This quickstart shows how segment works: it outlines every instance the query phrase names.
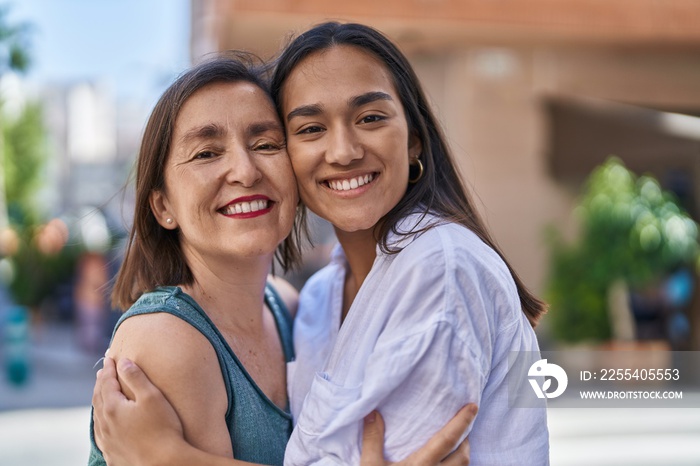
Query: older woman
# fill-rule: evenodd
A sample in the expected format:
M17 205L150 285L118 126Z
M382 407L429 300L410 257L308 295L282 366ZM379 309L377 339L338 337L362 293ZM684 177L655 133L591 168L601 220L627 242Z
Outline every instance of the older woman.
M237 58L219 58L187 71L163 94L153 111L146 128L138 158L134 226L113 293L114 304L127 310L116 327L110 350L114 358L130 358L146 370L154 383L161 389L181 419L186 440L206 451L261 463L280 464L292 426L286 394L286 362L293 358L290 314L272 286L265 284L277 247L285 266L297 259L298 252L290 236L298 201L291 165L286 153L284 132L262 80L254 68ZM91 465L103 462L98 450L93 448Z

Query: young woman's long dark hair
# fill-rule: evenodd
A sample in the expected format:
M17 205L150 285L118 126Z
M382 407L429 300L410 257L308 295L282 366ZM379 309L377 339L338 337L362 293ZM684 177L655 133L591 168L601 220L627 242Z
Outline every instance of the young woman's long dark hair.
M231 51L214 57L184 72L163 94L153 109L144 132L137 160L134 218L124 257L112 294L112 303L115 308L126 309L132 305L140 295L158 286L175 285L189 285L193 283L193 277L181 250L178 230L168 230L159 225L151 210L149 199L152 192L163 188L165 181L165 166L171 145L176 119L184 102L198 90L213 83L225 83L246 82L256 85L270 95L266 78L266 69L258 58L248 53ZM285 270L299 262L301 254L297 245L303 227L295 221L295 229L278 248L276 255L278 261Z
M509 268L517 287L523 311L534 327L547 306L527 289L491 237L476 209L455 166L441 130L429 106L419 81L412 67L406 58L392 42L377 30L361 24L328 22L314 27L295 38L284 50L277 59L271 81L272 97L280 113L285 81L297 65L305 58L313 53L339 45L347 45L357 47L375 56L384 63L391 75L405 111L410 133L416 135L422 143L421 159L424 169L422 177L414 184L410 184L404 197L384 218L377 233L378 242L383 252L396 253L387 243L388 233L403 234L397 230L398 222L420 206L424 206L426 212L433 212L446 220L464 225L498 253Z

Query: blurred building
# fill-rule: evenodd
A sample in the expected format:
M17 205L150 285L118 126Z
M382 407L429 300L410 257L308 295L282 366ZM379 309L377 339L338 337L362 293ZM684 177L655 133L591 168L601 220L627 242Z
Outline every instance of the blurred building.
M546 278L548 258L542 230L551 223L573 232L572 208L584 177L611 154L619 156L635 173L652 172L668 188L682 193L682 199L696 219L700 216L697 179L700 174L700 46L700 2L687 0L400 0L337 2L316 0L193 0L191 52L194 61L213 50L248 49L267 59L275 55L289 36L324 20L358 21L377 27L395 41L412 61L438 114L466 179L475 192L495 237L526 282L540 292Z
M64 276L53 277L47 297L42 300L41 311L48 320L71 321L75 326L77 340L82 349L97 353L104 350L114 322L107 299L109 281L119 265L120 250L111 247L127 230L133 208L133 190L126 186L140 140L147 113L143 105L120 99L106 82L94 81L76 81L46 85L41 88L37 97L41 101L47 137L48 158L37 202L46 220L59 218L66 231L67 245L83 247L74 264L66 259Z
M144 112L118 100L108 85L98 82L79 82L50 86L44 89L42 98L51 154L48 181L53 184L46 187L44 194L51 214L56 215L82 216L91 209L99 208L112 222L119 223L123 217L122 213L125 194L122 190L126 183L136 152L140 138L140 132L145 121ZM138 129L133 125L138 121Z

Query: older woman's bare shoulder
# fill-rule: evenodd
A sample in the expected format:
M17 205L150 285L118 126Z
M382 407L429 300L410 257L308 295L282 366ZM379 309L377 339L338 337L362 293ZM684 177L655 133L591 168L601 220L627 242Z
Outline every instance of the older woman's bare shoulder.
M154 383L165 392L180 385L184 374L184 379L192 378L194 370L199 380L206 379L212 382L222 379L221 371L215 351L208 339L194 327L185 321L169 313L159 312L134 316L123 321L115 333L109 352L110 356L117 360L122 357L126 357L138 364L149 376Z

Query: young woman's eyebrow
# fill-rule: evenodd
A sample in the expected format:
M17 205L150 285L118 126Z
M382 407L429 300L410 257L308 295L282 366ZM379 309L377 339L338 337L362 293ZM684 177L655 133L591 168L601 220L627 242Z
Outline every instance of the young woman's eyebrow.
M290 122L294 117L314 116L318 115L322 112L322 108L320 104L310 104L308 105L303 105L296 108L289 112L286 117L287 122Z
M393 98L388 94L383 92L377 91L372 92L368 92L351 98L349 102L350 107L355 108L380 100L386 100L393 101Z
M357 108L372 102L383 100L393 101L393 98L389 94L378 91L373 91L362 94L349 99L349 106L353 108ZM287 114L286 120L289 122L296 117L307 116L316 116L322 112L322 106L319 104L312 104L308 105L303 105L294 109Z

